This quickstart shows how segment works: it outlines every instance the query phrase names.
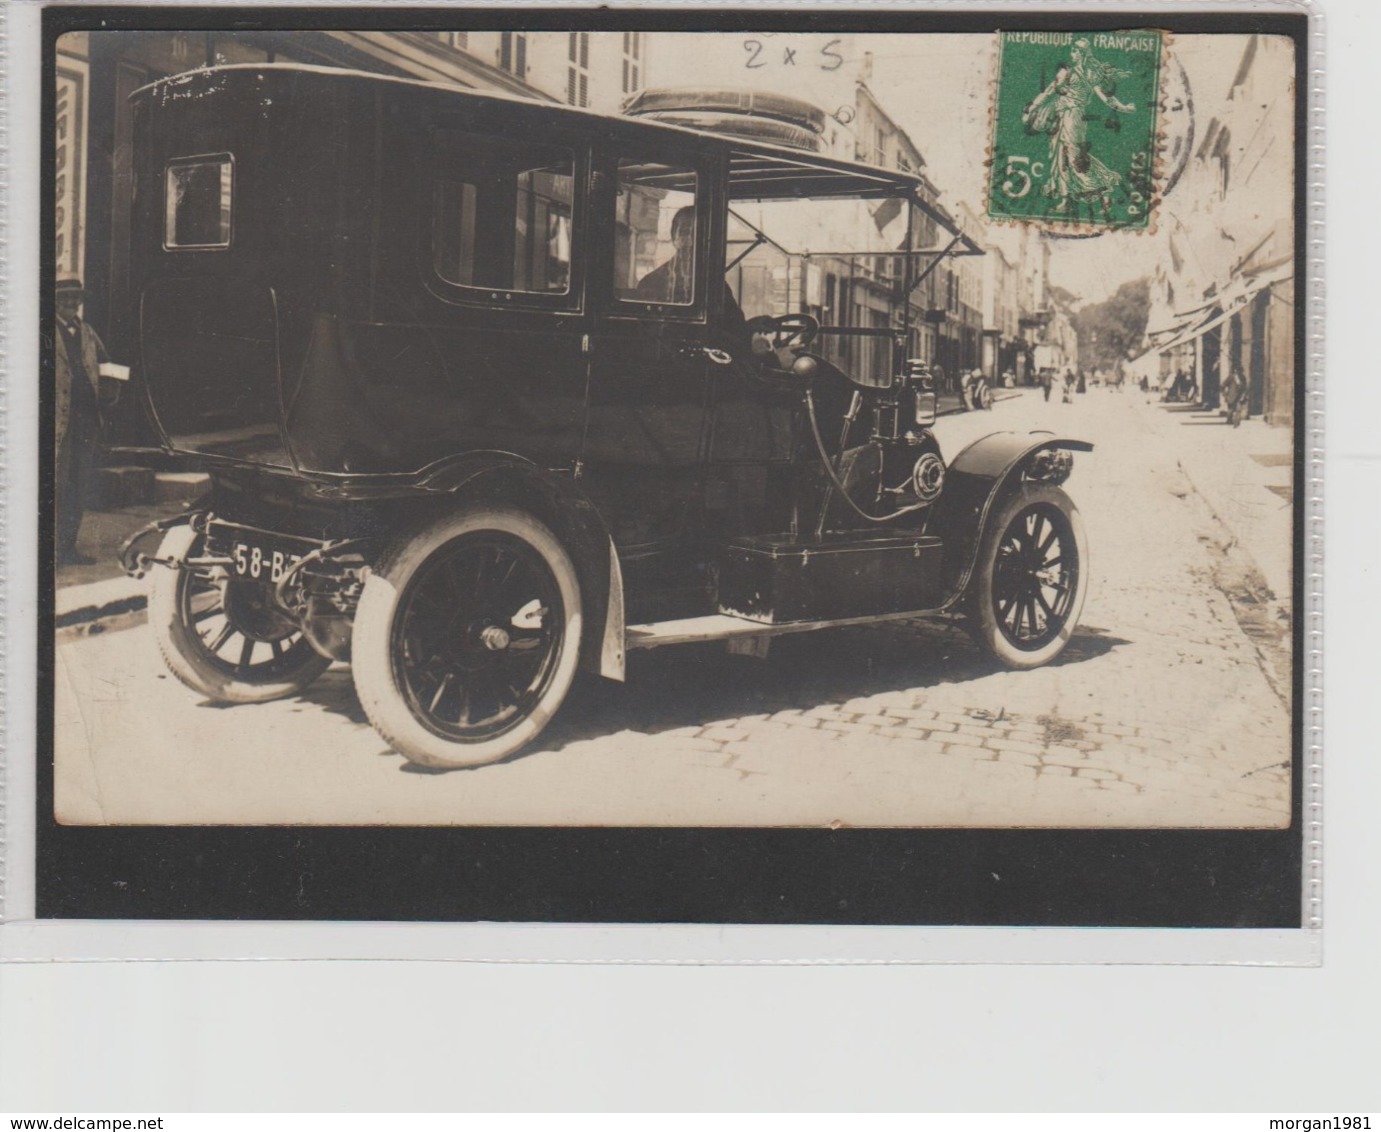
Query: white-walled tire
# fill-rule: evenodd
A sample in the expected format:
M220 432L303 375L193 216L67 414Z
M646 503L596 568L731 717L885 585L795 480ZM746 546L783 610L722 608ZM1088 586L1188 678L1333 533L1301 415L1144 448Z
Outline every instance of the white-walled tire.
M1087 592L1088 574L1087 538L1080 513L1063 489L1046 484L1022 484L997 510L982 538L969 609L974 636L986 651L1007 668L1030 669L1049 663L1062 652L1077 626Z
M452 769L489 764L513 755L537 737L564 701L577 670L582 620L581 594L573 561L550 529L527 513L507 507L477 506L437 520L399 542L375 565L365 584L354 621L352 652L354 683L362 705L378 733L410 762L433 768Z
M300 693L327 669L332 661L316 652L295 625L264 602L258 586L231 578L217 568L197 571L156 565L151 567L148 612L150 627L166 666L179 681L214 702L244 704L264 702ZM157 557L181 562L196 555L205 539L186 524L168 530L160 545Z

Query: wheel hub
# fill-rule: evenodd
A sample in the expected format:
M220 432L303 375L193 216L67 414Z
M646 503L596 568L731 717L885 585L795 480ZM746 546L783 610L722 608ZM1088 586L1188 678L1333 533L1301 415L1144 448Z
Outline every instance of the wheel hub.
M224 585L222 602L226 616L245 636L256 641L271 642L284 640L298 630L296 624L284 614L271 607L265 599L260 587L227 580Z
M489 625L482 629L479 635L481 643L488 649L492 651L502 651L509 646L511 638L507 630L497 625Z

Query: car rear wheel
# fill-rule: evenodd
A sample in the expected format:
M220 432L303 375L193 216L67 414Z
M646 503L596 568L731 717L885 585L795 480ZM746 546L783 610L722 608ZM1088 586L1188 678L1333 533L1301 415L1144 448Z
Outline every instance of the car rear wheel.
M1063 651L1077 625L1087 591L1087 541L1080 512L1062 489L1046 484L1023 484L998 510L983 538L970 606L971 623L980 645L1003 665L1021 670L1049 663Z
M434 522L399 542L374 568L364 586L354 624L352 658L355 685L363 707L379 734L409 761L426 767L450 769L489 764L518 752L542 731L566 697L576 673L581 632L581 596L574 564L556 536L534 517L515 509L488 507L466 510Z
M332 661L316 652L293 621L274 608L262 588L250 582L229 577L223 568L152 567L148 611L151 629L166 665L181 682L211 700L224 703L259 703L300 693L327 669ZM181 563L198 555L205 539L188 525L172 528L161 542L157 557Z

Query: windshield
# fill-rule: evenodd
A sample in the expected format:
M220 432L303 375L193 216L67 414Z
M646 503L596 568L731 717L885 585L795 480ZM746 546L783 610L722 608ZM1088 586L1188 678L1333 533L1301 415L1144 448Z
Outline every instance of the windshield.
M878 200L808 199L732 203L726 246L727 280L746 316L810 313L824 328L814 349L864 384L887 385L891 380L893 331L901 332L905 319L897 298L908 275L907 243L909 214L913 250L933 249L941 238L934 221L898 198ZM932 256L913 256L909 274L912 280L931 263ZM921 301L921 292L912 294L913 306ZM907 339L918 339L914 330Z

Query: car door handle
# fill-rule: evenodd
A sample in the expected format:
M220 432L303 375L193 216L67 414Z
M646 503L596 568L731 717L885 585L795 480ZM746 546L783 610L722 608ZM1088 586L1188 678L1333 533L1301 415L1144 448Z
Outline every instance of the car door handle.
M723 350L701 345L686 345L677 350L680 356L688 360L694 360L702 356L717 365L726 366L733 362L732 355Z

